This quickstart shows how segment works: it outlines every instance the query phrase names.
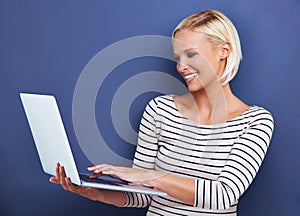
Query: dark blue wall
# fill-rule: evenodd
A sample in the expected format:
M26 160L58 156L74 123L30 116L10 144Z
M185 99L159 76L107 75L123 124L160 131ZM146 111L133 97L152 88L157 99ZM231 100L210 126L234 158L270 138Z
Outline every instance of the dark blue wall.
M232 83L233 91L247 103L264 106L273 113L276 124L273 138L267 155L259 173L251 186L241 199L239 207L239 216L261 216L272 215L285 216L298 215L300 211L299 169L300 165L299 125L300 115L299 91L300 76L299 72L300 4L298 0L275 1L269 0L264 1L254 0L249 1L213 0L206 1L188 0L159 0L143 1L137 0L119 1L115 0L105 1L92 0L88 1L66 0L60 1L26 0L0 0L0 94L1 98L0 149L1 182L0 187L0 215L88 215L144 215L145 209L121 209L88 200L64 191L60 188L48 182L48 176L42 172L32 137L18 95L20 91L55 94L59 102L66 126L80 170L89 165L89 161L81 151L76 138L72 122L72 99L75 86L81 71L94 55L106 47L116 42L129 37L148 34L170 36L172 30L181 19L193 13L210 8L220 10L229 16L239 30L243 51L243 59L239 73ZM142 71L152 70L150 62L157 64L160 69L175 72L174 65L164 61L146 60L128 63L124 68L138 68Z

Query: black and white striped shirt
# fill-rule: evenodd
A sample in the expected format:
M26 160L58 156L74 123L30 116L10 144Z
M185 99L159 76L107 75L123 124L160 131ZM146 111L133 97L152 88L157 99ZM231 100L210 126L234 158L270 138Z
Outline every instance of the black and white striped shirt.
M145 109L141 122L139 131L138 144L135 155L133 166L138 168L151 169L176 175L195 179L195 194L193 207L169 196L165 197L152 196L133 193L127 193L127 207L141 207L150 206L146 215L217 215L236 216L237 204L239 198L249 186L257 173L267 151L273 131L273 119L270 113L262 107L254 106L237 117L231 120L221 124L209 125L203 125L192 121L183 116L178 110L171 95L167 95L158 97L150 101Z

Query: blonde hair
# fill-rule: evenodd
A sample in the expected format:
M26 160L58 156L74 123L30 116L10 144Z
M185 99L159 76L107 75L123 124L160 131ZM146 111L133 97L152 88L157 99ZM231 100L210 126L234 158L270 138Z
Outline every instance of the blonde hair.
M231 51L227 59L226 66L224 71L220 79L223 85L224 85L233 79L236 74L237 73L242 56L241 47L238 33L236 29L230 20L223 14L217 11L213 10L207 10L190 16L186 18L180 22L172 33L172 38L181 30L186 29L201 33L203 33L208 36L210 42L214 44L219 45L225 42L230 43L231 47Z

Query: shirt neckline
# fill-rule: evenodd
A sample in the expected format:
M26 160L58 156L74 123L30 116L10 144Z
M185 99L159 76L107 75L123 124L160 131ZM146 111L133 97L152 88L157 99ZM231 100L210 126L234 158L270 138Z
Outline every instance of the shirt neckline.
M172 105L173 107L180 116L182 118L186 120L195 125L197 125L203 127L210 127L223 126L229 123L237 120L242 116L243 116L254 109L254 108L258 106L254 105L250 106L249 109L246 110L237 116L233 118L222 123L210 124L203 124L192 120L188 118L179 111L177 106L174 100L175 95L169 95L169 96L171 99Z

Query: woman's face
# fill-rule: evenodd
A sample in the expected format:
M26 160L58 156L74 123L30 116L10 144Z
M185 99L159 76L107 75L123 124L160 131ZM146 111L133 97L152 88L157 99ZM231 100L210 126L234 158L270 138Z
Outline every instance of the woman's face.
M190 92L195 92L203 89L213 82L217 81L219 77L225 69L226 59L220 57L220 48L210 42L205 34L191 31L192 30L181 30L176 33L173 39L173 47L174 55L177 60L177 69L187 83L188 88Z

